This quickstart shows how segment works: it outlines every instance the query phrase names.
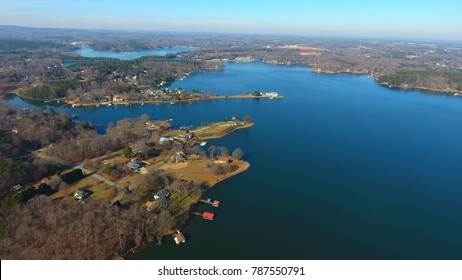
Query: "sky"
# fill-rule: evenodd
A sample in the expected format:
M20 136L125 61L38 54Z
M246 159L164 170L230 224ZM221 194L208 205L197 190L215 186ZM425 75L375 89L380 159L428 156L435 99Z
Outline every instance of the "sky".
M367 1L357 0L297 0L266 0L262 1L240 0L184 0L167 0L163 1L145 0L0 0L0 24L39 27L134 30L239 33L300 35L317 36L342 36L412 38L428 38L462 40L462 0L419 0L371 0Z

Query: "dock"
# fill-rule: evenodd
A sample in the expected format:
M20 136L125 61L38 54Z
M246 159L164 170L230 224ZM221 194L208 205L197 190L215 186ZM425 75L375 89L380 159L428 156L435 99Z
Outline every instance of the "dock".
M201 216L203 219L208 220L213 220L214 218L215 213L211 212L206 212L200 213L196 212L192 212L190 213L197 216Z
M184 235L178 230L177 229L176 233L175 233L172 235L174 240L177 245L181 245L179 244L184 243L186 242L186 239Z
M220 201L216 200L212 201L209 197L208 199L201 199L199 200L200 202L212 205L214 207L219 207Z

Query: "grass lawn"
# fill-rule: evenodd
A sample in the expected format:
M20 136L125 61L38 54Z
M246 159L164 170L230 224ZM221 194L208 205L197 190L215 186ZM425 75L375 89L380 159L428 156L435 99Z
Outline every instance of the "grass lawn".
M77 189L86 189L91 191L92 193L89 198L95 201L102 202L109 202L118 194L115 188L107 185L92 177L87 177L72 185L68 189L60 191L52 195L51 198L54 199L69 197L72 197Z

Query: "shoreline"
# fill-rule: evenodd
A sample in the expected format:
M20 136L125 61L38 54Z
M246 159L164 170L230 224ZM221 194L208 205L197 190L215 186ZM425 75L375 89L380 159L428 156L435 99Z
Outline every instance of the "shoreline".
M442 94L446 95L459 96L454 94L462 94L462 90L452 89L439 89L423 87L405 87L401 86L391 85L387 83L382 83L378 82L377 78L375 77L371 77L374 81L377 84L391 89L412 90L420 91L426 93L422 91L427 91L427 93L434 94ZM340 71L324 70L317 68L313 68L308 65L312 72L316 73L333 75L338 74L363 75L367 75L371 72L365 71Z
M196 206L203 197L218 184L228 179L246 171L250 168L251 164L248 162L241 160L239 161L245 162L243 166L235 171L225 175L217 181L211 184L207 190L203 193L201 195L190 207L188 211L184 213L186 216L185 220L181 223L180 223L176 229L181 230L187 226L189 221L194 215L190 215L193 210L194 206ZM151 241L143 243L137 246L130 249L124 254L123 253L120 257L124 258L128 256L136 255L136 249L151 245L157 243L156 246L162 246L162 239L167 237L171 235L175 232L175 229L172 229L163 234L156 240Z
M284 96L280 95L276 97L262 96L255 96L251 94L243 95L231 95L209 96L205 98L197 97L185 100L168 101L150 100L119 101L95 102L78 102L73 100L69 101L64 98L57 98L46 100L24 96L20 94L21 89L17 89L10 91L4 93L6 94L14 94L22 98L37 101L51 101L62 100L66 105L85 106L94 106L101 105L99 106L118 105L141 104L143 103L148 104L157 103L155 104L172 103L170 102L179 103L185 103L199 101L223 99L257 99L261 98L278 99L284 98ZM393 89L424 91L431 94L441 94L462 97L462 90L452 89L440 89L412 86L407 87L387 84L389 83L379 83L377 77L373 76L371 78L379 85ZM315 73L335 75L336 74L363 75L367 75L372 73L366 70L362 71L358 70L359 71L341 70L337 71L322 69L306 64L298 64L302 66L309 68L311 72ZM278 64L276 65L287 66L295 65L288 62ZM268 63L262 60L256 60L265 64L272 65L272 63Z
M251 121L251 122L246 123L242 125L236 127L232 130L222 135L212 136L207 136L200 138L203 140L218 139L226 136L232 133L237 130L245 128L248 128L254 126L255 123Z
M83 103L71 101L64 101L67 105L84 106L98 106L96 105L105 106L122 105L127 106L135 104L168 104L173 102L174 104L181 103L187 103L192 102L212 100L223 99L250 99L271 98L267 96L240 95L227 95L225 96L210 96L206 98L193 98L185 100L169 101L161 100L163 101L155 100L147 100L125 101L102 102L100 103L97 102ZM274 97L274 99L280 99L285 97L281 95L277 97Z
M136 104L168 104L173 102L174 104L181 103L185 103L203 101L211 100L228 99L281 99L285 97L282 94L275 97L265 96L243 95L229 95L209 96L205 98L200 98L198 97L185 100L168 101L162 100L141 100L127 101L123 101L91 102L83 103L72 101L68 101L64 99L58 98L46 100L24 96L17 92L10 91L4 94L10 94L15 95L21 98L29 100L47 102L60 100L64 103L63 105L88 107L100 105L101 106L106 106L121 105L128 106Z

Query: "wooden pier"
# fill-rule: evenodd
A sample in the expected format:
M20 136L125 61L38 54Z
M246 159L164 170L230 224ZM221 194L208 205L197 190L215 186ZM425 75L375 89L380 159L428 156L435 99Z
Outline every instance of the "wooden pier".
M220 201L216 200L212 201L209 197L208 199L201 199L199 200L200 202L212 205L214 207L219 207Z

